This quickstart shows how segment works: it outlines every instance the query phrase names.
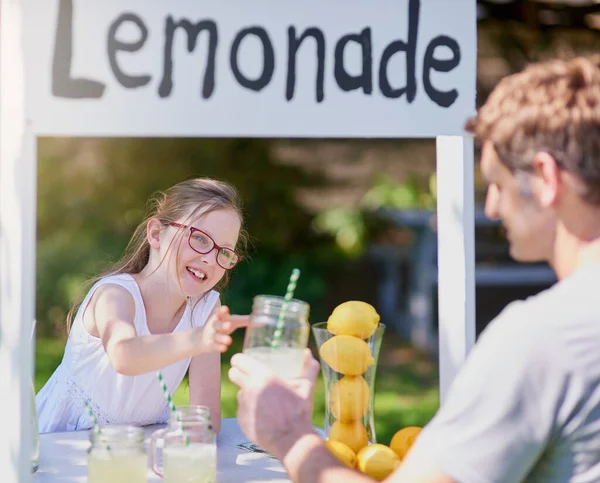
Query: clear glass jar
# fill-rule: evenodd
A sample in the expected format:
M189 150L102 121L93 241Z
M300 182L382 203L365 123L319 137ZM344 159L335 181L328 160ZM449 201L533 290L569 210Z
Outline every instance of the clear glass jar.
M308 320L310 308L309 304L301 300L293 299L286 303L284 297L277 296L259 295L254 298L252 311L250 315L250 324L246 329L243 352L268 365L277 372L280 377L287 379L296 377L300 374L304 357L303 353L307 346L310 333L310 326Z
M147 483L147 458L144 445L144 434L142 428L131 426L105 426L99 431L94 429L90 430L90 440L91 444L88 454L88 483Z
M163 478L165 483L217 483L217 458L216 435L211 423L210 408L202 406L179 406L171 416L166 428L154 432L152 436L149 450L150 458L150 466L155 473Z

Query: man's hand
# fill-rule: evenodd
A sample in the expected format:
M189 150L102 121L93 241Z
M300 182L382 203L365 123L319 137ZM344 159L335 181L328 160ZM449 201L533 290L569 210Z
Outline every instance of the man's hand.
M241 428L248 438L281 460L296 441L304 435L314 432L311 422L312 414L312 401L315 381L319 372L319 364L312 356L310 350L306 349L302 372L299 378L285 381L280 378L266 365L244 354L237 354L232 357L229 375L230 380L241 388L238 394L238 421Z

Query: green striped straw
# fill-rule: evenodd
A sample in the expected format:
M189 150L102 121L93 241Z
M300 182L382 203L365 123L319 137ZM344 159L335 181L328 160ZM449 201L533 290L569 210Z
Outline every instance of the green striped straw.
M157 377L162 389L164 395L167 401L167 403L172 414L176 414L176 408L174 404L171 396L165 383L161 372L157 370ZM181 428L185 443L186 446L189 446L190 442L186 432L183 428Z
M275 348L279 346L281 337L283 332L284 324L284 319L286 310L289 303L292 298L297 285L298 280L300 275L300 270L297 268L293 268L289 281L284 299L284 302L280 311L276 328L273 338L272 343L272 348Z
M101 430L96 417L87 400L84 400L84 405L87 411L94 428L94 431L99 437L101 433ZM105 445L106 450L110 452L110 447L109 445Z

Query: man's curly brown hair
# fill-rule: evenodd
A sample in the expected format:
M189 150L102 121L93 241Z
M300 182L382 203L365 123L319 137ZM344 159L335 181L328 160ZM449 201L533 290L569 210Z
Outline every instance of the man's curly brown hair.
M521 72L504 78L500 81L475 117L467 121L466 130L474 134L479 143L491 142L502 162L512 171L529 171L536 153L545 152L553 156L560 168L571 173L580 179L584 187L582 198L589 203L600 206L600 65L599 58L578 57L570 60L554 60L532 64Z

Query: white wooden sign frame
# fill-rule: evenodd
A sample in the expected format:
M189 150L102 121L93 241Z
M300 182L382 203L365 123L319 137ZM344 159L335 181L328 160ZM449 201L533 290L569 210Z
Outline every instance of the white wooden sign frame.
M30 425L33 360L31 328L35 315L36 193L37 136L79 136L324 137L437 138L439 270L440 386L442 403L448 387L475 340L473 142L462 134L464 121L475 112L476 39L476 0L354 0L306 1L234 0L227 2L184 0L155 4L146 0L0 0L0 389L4 419L0 440L0 465L3 482L30 482ZM203 33L210 39L202 44L209 54L202 70L171 55L186 42L174 36L175 29L185 30L190 54ZM159 44L165 55L161 70L148 72L148 62L156 57ZM211 27L215 41L211 71ZM108 26L108 41L99 37ZM204 24L192 22L206 14Z

